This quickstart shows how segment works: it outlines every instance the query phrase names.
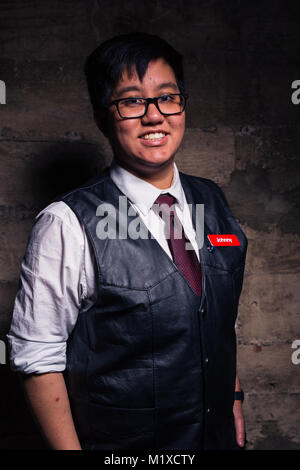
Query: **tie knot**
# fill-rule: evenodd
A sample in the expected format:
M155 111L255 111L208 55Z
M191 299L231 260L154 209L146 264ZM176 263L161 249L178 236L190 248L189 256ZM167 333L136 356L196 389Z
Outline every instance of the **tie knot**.
M166 204L170 207L174 204L176 200L171 194L167 193L166 194L162 194L156 199L155 203L160 205L162 204Z

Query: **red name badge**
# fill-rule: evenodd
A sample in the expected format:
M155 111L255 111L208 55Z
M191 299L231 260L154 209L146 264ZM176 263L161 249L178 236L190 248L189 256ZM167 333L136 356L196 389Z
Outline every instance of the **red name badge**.
M210 242L212 246L240 246L240 242L239 241L235 235L221 234L216 235L214 234L210 234L208 235L207 235Z

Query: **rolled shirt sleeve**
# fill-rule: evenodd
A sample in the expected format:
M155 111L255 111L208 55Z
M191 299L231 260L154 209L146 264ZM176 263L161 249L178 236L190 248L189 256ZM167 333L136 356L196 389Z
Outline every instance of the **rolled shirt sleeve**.
M30 236L22 263L18 290L15 300L12 320L9 332L7 336L10 350L10 363L12 370L26 374L64 371L66 364L66 342L77 320L78 313L82 303L87 294L84 260L84 253L85 241L81 225L75 215L66 204L61 202L52 204L38 214Z

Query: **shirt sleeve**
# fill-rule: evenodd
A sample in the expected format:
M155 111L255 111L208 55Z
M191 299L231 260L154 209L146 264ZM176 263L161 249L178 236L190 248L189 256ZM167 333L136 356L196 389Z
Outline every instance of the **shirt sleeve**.
M50 211L44 210L37 217L27 245L25 255L22 262L19 283L19 287L15 300L12 320L9 332L7 336L10 350L10 363L12 370L27 374L64 371L66 365L66 342L76 322L81 303L86 292L84 269L84 244L82 231L78 222L77 231L67 223L68 217L61 217Z

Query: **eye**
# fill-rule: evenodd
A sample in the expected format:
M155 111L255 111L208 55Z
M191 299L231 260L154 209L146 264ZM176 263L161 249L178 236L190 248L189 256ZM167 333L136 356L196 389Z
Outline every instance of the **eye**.
M130 97L130 98L125 99L121 102L123 106L130 107L138 106L142 104L143 104L143 99L141 98Z
M174 102L174 101L176 97L171 94L165 94L161 96L160 95L159 100L161 102Z

